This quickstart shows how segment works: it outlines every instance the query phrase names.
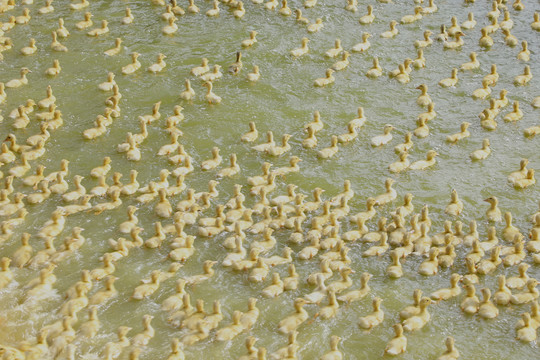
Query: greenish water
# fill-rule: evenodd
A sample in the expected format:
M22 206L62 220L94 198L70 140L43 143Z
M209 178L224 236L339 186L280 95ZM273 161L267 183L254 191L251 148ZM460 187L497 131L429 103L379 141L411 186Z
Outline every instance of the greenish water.
M326 190L322 197L327 200L341 191L344 179L350 179L356 195L349 203L352 214L364 210L366 198L384 192L384 179L394 177L399 200L381 209L367 225L374 231L378 216L388 216L408 191L414 194L415 213L428 203L433 224L431 234L441 232L451 188L455 188L466 206L459 218L467 231L469 220L477 220L482 240L489 225L484 215L488 205L481 200L491 195L498 196L501 210L512 212L515 224L525 234L531 229L530 216L538 210L538 185L519 191L507 184L507 174L518 169L521 157L530 159L529 168L540 167L538 138L524 139L522 130L538 123L539 112L529 105L540 92L539 34L531 30L534 2L525 2L526 9L520 12L509 9L515 24L511 33L530 44L532 81L525 87L515 87L512 79L523 71L524 64L515 59L520 49L506 46L500 30L491 35L496 43L488 52L478 47L480 28L490 23L485 16L492 6L481 0L469 5L451 1L435 1L440 10L411 25L397 25L400 32L393 40L379 38L391 20L413 13L414 1L398 1L394 5L362 1L356 14L344 10L345 1L322 1L302 13L311 20L321 16L325 25L319 33L307 35L305 27L247 0L245 17L237 21L222 3L219 18L208 18L203 14L213 6L209 1L196 1L202 12L179 17L177 34L168 37L161 34L163 8L148 1L90 1L94 25L107 18L111 32L93 39L74 27L85 11L70 11L68 1L56 0L54 13L38 15L42 0L28 6L33 19L26 25L18 25L4 35L13 39L14 49L3 52L1 82L17 78L21 67L32 69L27 86L7 90L7 102L1 105L4 120L0 125L0 138L12 132L20 142L39 131L39 122L32 113L29 127L14 131L9 113L28 99L41 100L50 83L65 124L52 132L43 157L33 162L28 175L40 164L46 166L45 174L58 170L61 158L70 160L69 184L76 173L84 176L83 185L89 190L98 183L88 173L110 155L113 171L124 173L122 181L127 183L130 169L137 169L141 185L157 179L162 168L173 169L164 156L155 156L159 148L169 142L164 123L175 105L183 105L185 120L178 125L184 134L179 141L194 159L195 171L186 177L185 184L197 191L206 191L208 181L216 177L217 171L202 172L198 169L215 145L221 149L225 167L230 153L236 153L242 172L231 179L220 179L218 196L202 216L213 216L215 205L225 202L233 195L233 184L243 184L248 206L258 201L248 195L247 176L259 175L262 162L270 161L275 168L287 165L290 154L301 157L301 171L276 180L279 187L268 198L284 194L287 183L293 183L308 197L317 185ZM129 299L135 287L155 269L167 270L170 234L161 249L136 248L116 263L117 296L97 309L102 328L94 339L76 338L77 359L99 359L105 343L115 340L118 325L132 326L128 338L142 331L141 317L151 313L156 334L142 352L141 359L166 359L172 337L182 338L188 331L175 329L166 322L168 314L160 309L161 302L174 293L176 279L200 273L204 260L217 260L216 273L209 281L187 289L193 299L204 299L208 312L214 299L221 301L224 318L219 327L230 325L233 310L246 311L248 297L257 297L261 315L254 328L229 342L214 341L214 330L206 340L184 349L187 357L236 359L245 353L244 338L252 334L270 353L287 344L287 337L276 332L278 322L293 311L293 300L313 290L302 280L319 269L319 260L293 260L301 279L298 291L287 291L273 300L260 296L272 277L260 284L249 283L247 273L235 272L219 265L228 253L221 243L229 234L224 232L213 238L196 238L196 251L175 276L162 284L157 292L141 302ZM380 359L400 310L411 303L412 290L420 287L426 294L448 285L451 272L465 273L464 257L470 249L460 246L455 266L432 277L422 277L416 272L423 258L411 255L403 264L404 277L393 281L384 274L390 261L388 253L380 258L361 257L368 244L350 243L354 288L358 288L361 272L373 273L370 295L350 306L342 305L336 318L311 320L318 310L316 305L305 306L311 319L299 328L299 359L316 359L329 350L328 339L333 334L343 337L339 347L346 359ZM15 346L24 340L34 342L38 329L59 319L65 291L80 279L80 270L101 267L100 257L110 249L107 239L121 237L117 226L125 220L127 205L137 205L142 239L154 236L153 223L160 220L153 212L155 201L143 206L133 197L122 197L122 207L101 214L81 213L67 217L65 229L53 242L58 249L75 225L84 228L85 245L56 268L54 290L41 301L25 301L25 283L39 275L39 269L12 269L16 280L0 291L0 344ZM523 344L515 340L514 324L530 305L501 307L499 317L488 321L464 315L459 307L461 297L429 306L432 320L420 331L408 335L408 348L402 359L433 359L443 353L445 336L453 336L464 359L534 359L539 350L537 344ZM416 58L414 43L427 28L437 34L441 23L449 25L453 15L463 22L471 11L479 24L467 33L461 51L446 50L437 42L425 49L426 69L412 71L410 84L402 85L386 76L371 81L364 75L377 55L385 72L395 69L407 57ZM427 83L438 117L429 123L431 134L425 139L415 138L410 160L424 159L427 150L436 149L438 164L428 170L391 175L386 167L397 159L393 147L401 142L405 133L414 130L416 116L426 110L416 105L417 85ZM500 112L497 131L488 132L481 127L477 115L490 104L487 100L473 100L471 96L495 62L501 76L492 94L507 88L509 100L519 100L525 116L515 124L502 121L510 106ZM44 247L37 234L56 207L65 203L55 194L41 205L26 205L30 214L9 240L0 245L0 255L10 257L20 246L20 234L29 232L35 253ZM123 96L120 115L103 136L88 142L81 135L105 109L104 101L110 94L97 90L111 70ZM351 55L348 69L335 73L336 83L326 88L313 88L313 81L336 61L323 56L339 37L346 50L361 41L362 32L372 33L372 47L365 53ZM277 143L285 132L291 135L292 151L278 158L259 154L239 140L251 120L256 123L262 141L267 130L273 130ZM125 141L127 131L138 132L138 116L150 114L153 103L162 100L161 119L149 125L149 136L141 146L142 161L130 163L115 147ZM315 151L329 145L331 135L344 133L358 106L363 106L367 120L356 141L342 146L332 160L319 160ZM201 81L190 75L190 69L200 64L202 56L223 67L224 77L214 84L214 92L224 98L220 105L207 105ZM460 74L456 88L445 89L437 86L438 81L450 76L451 69L467 61L470 51L477 51L481 69ZM316 135L320 143L316 150L302 149L303 125L311 120L313 111L319 110L326 127ZM371 312L372 296L382 297L385 322L368 333L358 328L358 318ZM257 30L258 43L243 52L244 69L238 77L225 73L250 30ZM72 36L59 40L70 49L66 54L52 51L48 44L61 16ZM394 141L380 148L371 148L370 138L381 133L386 122L395 125ZM516 275L518 266L502 268L483 278L477 288L495 289L498 274ZM472 163L468 154L481 147L482 140L489 137L493 153L484 161ZM452 145L445 142L446 136L456 132L463 121L470 122L471 137ZM141 69L132 75L121 75L121 67L129 63L131 51L140 52ZM166 55L167 69L157 76L145 71L160 52ZM178 99L186 78L190 78L197 97L191 104ZM292 231L281 230L274 233L278 243L267 256L281 254ZM288 52L299 46L302 37L308 36L310 52L295 61ZM371 26L357 24L367 4L373 4L376 18ZM36 39L38 51L34 56L22 56L19 51L31 37ZM103 54L119 36L123 39L122 52L111 58ZM244 78L254 65L260 66L261 79L253 85ZM53 79L43 73L58 58L63 71ZM135 19L132 25L121 25L126 5L131 8ZM21 5L0 16L0 22L23 13ZM34 191L16 180L14 190L29 194ZM75 330L86 320L87 310L81 310ZM540 278L538 265L532 265L529 275ZM272 268L285 278L287 266ZM261 236L248 234L245 247ZM342 233L354 227L347 221L342 221ZM96 281L89 297L104 286ZM185 194L169 198L173 207ZM197 234L197 226L187 226L186 233ZM291 9L301 7L301 1L289 1ZM6 176L13 163L0 167ZM95 198L93 204L109 200ZM297 253L303 246L292 245Z

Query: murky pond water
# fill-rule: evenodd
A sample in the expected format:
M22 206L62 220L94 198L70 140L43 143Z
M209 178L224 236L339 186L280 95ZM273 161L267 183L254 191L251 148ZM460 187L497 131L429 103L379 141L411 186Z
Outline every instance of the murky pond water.
M521 46L507 47L500 29L491 35L496 43L488 50L479 47L480 29L489 24L490 2L435 1L439 10L410 25L398 25L399 34L390 40L379 37L391 21L414 12L414 1L396 1L392 4L360 1L356 14L345 10L346 1L319 1L315 7L304 9L302 1L289 0L290 9L300 8L309 20L323 19L323 30L309 35L305 26L247 0L245 17L238 20L224 3L218 18L204 16L213 3L197 0L201 12L177 17L178 31L170 37L162 34L164 8L149 1L92 1L84 10L70 10L70 1L55 0L53 13L38 14L45 1L24 5L0 15L2 23L30 8L30 23L16 26L3 35L13 40L13 49L2 52L1 81L18 78L21 67L29 68L28 85L6 90L7 99L2 105L1 139L13 132L19 144L40 131L35 109L26 128L14 129L9 113L28 99L42 100L50 84L65 122L46 140L44 156L30 162L29 176L42 164L46 174L59 170L61 159L69 159L68 192L74 189L73 177L79 173L88 192L98 183L89 173L109 155L113 163L106 182L111 185L113 172L123 173L122 182L128 184L130 170L137 170L141 186L159 180L160 169L176 169L158 150L170 141L165 122L177 104L183 106L185 119L176 126L184 133L178 140L193 159L195 170L184 178L187 187L201 193L228 162L229 154L236 153L241 172L231 178L219 178L218 194L200 217L214 216L216 206L230 200L235 183L242 185L248 207L260 199L249 194L248 176L260 175L262 162L269 161L276 168L288 165L291 155L301 157L300 171L276 178L277 188L267 198L285 195L287 184L294 184L311 202L313 188L324 188L323 201L341 193L344 180L349 179L355 194L349 202L352 215L365 209L366 198L383 193L386 177L394 178L398 200L377 210L377 214L366 226L376 231L378 217L391 215L406 193L412 193L415 214L427 203L432 224L430 235L442 232L444 220L461 221L467 232L470 220L477 220L481 240L485 240L488 227L486 197L497 196L501 210L511 212L516 226L526 235L531 228L530 216L538 211L538 185L517 191L506 181L509 174L518 169L521 158L529 159L529 168L539 169L539 138L525 138L523 130L539 123L539 111L529 104L540 92L539 33L530 29L536 2L524 0L525 10L517 11L507 4L514 26L511 34L528 43L532 59L526 63L516 59ZM232 232L225 231L208 238L198 236L198 225L187 225L184 232L195 236L195 253L147 299L132 300L134 289L155 270L167 270L172 262L168 257L175 234L168 234L160 248L135 247L114 263L117 295L96 307L101 329L91 340L77 333L75 359L102 359L106 342L115 341L117 327L131 326L128 339L143 331L142 315L151 314L155 335L142 350L141 359L166 359L172 338L183 338L190 330L173 327L167 320L169 313L161 309L162 302L175 292L176 280L201 273L205 260L216 260L214 277L185 289L193 301L203 299L208 313L214 300L220 300L224 317L218 328L229 326L234 310L246 311L249 297L256 297L261 314L254 326L229 341L216 341L214 329L202 342L183 348L187 359L235 359L246 353L244 342L251 335L271 353L287 344L287 336L277 332L279 321L294 311L293 300L314 291L304 280L320 268L320 257L301 261L297 255L306 244L296 245L288 241L292 230L281 228L273 233L278 243L261 257L279 255L290 245L300 279L298 288L268 300L261 293L271 282L271 274L261 284L248 281L249 271L235 271L220 264L230 252L221 244ZM399 321L399 311L412 302L412 291L419 287L426 295L448 285L451 273L466 274L465 257L471 248L458 244L455 265L427 278L417 273L423 257L414 254L402 261L404 276L394 281L385 274L390 261L389 252L377 257L361 256L372 245L361 242L348 243L353 290L359 287L362 272L372 273L369 295L349 305L341 303L336 317L322 321L318 305L305 305L310 319L299 327L297 358L314 359L328 351L331 334L343 338L339 346L345 359L379 359L393 334L392 325ZM50 290L30 295L27 285L46 265L10 269L15 277L0 293L0 344L15 347L26 341L33 345L41 328L61 320L66 291L80 279L82 270L102 267L101 257L112 250L108 240L128 236L118 231L129 205L136 205L142 240L154 237L154 222L173 225L173 218L161 219L153 211L159 197L144 205L133 196L121 196L122 206L99 214L83 212L67 216L63 231L52 240L58 250L75 227L82 227L85 241L81 248L58 262L53 274L58 278ZM408 346L403 359L433 359L443 353L445 337L453 336L464 359L535 359L539 350L537 344L516 341L515 323L531 305L504 306L495 320L465 315L460 308L462 296L430 305L431 321L419 331L407 334ZM472 11L479 24L466 32L461 50L445 50L438 40L424 50L426 68L411 71L409 83L403 85L385 75L408 58L416 58L415 40L422 39L425 29L438 34L441 23L450 26L453 15L462 23ZM431 148L439 154L436 165L424 171L410 170L396 175L388 172L388 165L399 159L393 149L416 124L416 117L426 110L416 104L419 84L426 84L438 115L429 124L430 136L413 139L410 161L424 159ZM482 129L478 115L490 102L470 97L494 63L501 77L492 89L493 96L506 88L510 101L519 101L524 117L513 124L502 119L511 109L511 104L500 112L496 131ZM67 204L55 193L39 205L26 204L27 217L0 246L0 256L12 257L21 245L21 234L28 232L35 255L46 243L37 235L56 208ZM97 89L112 71L122 95L120 116L95 140L85 140L81 135L105 109L104 101L113 93ZM336 60L323 56L339 37L345 50L360 42L364 31L373 34L369 51L351 54L349 67L334 74L335 83L320 89L312 85ZM239 140L253 120L260 133L257 143L263 142L265 131L272 130L278 144L283 134L291 134L291 150L278 158L257 152ZM139 133L139 116L151 114L153 105L161 100L161 118L148 125L148 138L140 145L141 161L129 161L115 147L125 141L127 132ZM214 83L213 91L223 98L219 106L206 103L202 81L189 73L204 58L222 66L224 76ZM319 160L316 151L330 145L331 136L344 133L362 105L367 120L354 141L340 146L337 154L328 160ZM480 69L459 73L457 86L444 89L436 84L470 58L471 51L477 52ZM358 327L359 318L372 312L372 297L381 297L384 322L367 333ZM312 120L314 111L319 111L325 127L317 134L318 148L303 149L304 125ZM75 27L87 10L93 14L94 28L106 19L111 32L94 38ZM516 276L518 266L499 267L492 274L480 277L477 293L485 286L496 292L498 275ZM51 31L58 29L58 18L63 18L71 36L59 40L69 49L65 53L51 50ZM456 189L465 206L458 219L444 214L452 189ZM220 147L223 163L216 170L200 171L201 162L210 158L212 146ZM371 138L382 133L385 123L394 125L393 141L379 148L371 147ZM462 122L470 122L470 137L455 144L446 143L446 136L457 132ZM469 153L481 147L483 138L490 139L492 153L483 161L471 161ZM121 68L131 62L131 52L140 52L141 69L130 75L122 75ZM385 74L376 80L364 76L377 55ZM310 38L308 54L293 60L289 51L300 46L302 36ZM514 86L513 77L522 73L528 64L534 77L526 86ZM146 71L162 52L168 67L157 75ZM190 103L178 98L189 78L197 95ZM226 72L240 50L244 67L236 77ZM362 26L357 22L371 3L376 17L373 24ZM14 193L36 193L18 177L13 181ZM114 57L103 54L119 36L123 41L120 53ZM243 50L240 46L252 29L258 32L256 45ZM38 52L28 57L19 53L34 37ZM529 253L524 261L533 264L527 274L540 279L540 269ZM246 76L258 64L262 76L257 83L247 82ZM87 319L88 308L82 308L72 328L78 330ZM62 72L53 78L44 74L57 58ZM0 167L5 179L21 159L17 153L17 161ZM321 209L309 214L303 225L306 234ZM246 231L245 250L262 237ZM131 25L122 25L127 6L135 18ZM105 287L103 280L94 282L88 298ZM356 227L345 218L341 220L341 234ZM287 265L279 265L269 271L287 277ZM186 192L168 198L174 208ZM111 200L96 196L89 201L93 205ZM132 345L124 349L120 358L128 358ZM337 271L326 283L340 280ZM505 224L497 223L499 237ZM187 9L188 3L182 0L179 5Z

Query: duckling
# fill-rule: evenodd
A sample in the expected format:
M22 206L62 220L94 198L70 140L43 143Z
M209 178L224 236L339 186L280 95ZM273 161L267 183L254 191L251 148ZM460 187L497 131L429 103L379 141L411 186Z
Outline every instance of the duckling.
M423 170L435 165L436 161L435 157L440 154L438 154L435 150L429 150L426 155L426 160L419 160L412 163L409 167L410 170Z
M418 271L421 275L428 276L437 274L439 265L438 257L439 253L439 249L437 248L431 248L429 251L429 258L420 264Z
M27 56L35 54L37 50L36 42L34 38L31 38L29 41L29 45L25 47L24 47L20 50L21 54Z
M396 251L392 250L390 253L391 261L392 259L392 264L387 267L386 272L389 277L393 279L395 279L399 278L403 276L403 270L400 261L399 262L400 257L400 253Z
M392 140L392 136L391 132L394 128L392 125L388 124L384 126L384 133L385 134L376 136L371 139L371 145L374 147L381 146L386 144Z
M125 347L130 346L130 340L126 338L127 333L132 329L126 326L120 326L117 331L118 341L114 342L111 341L105 344L104 353L111 358L118 358Z
M339 54L343 52L343 49L341 45L341 40L336 38L334 48L331 49L325 52L325 54L327 57L334 58L338 56Z
M338 152L339 148L337 145L338 143L338 137L334 135L331 138L331 143L330 147L325 148L319 151L318 153L318 157L323 159L327 159L333 156Z
M160 72L163 71L166 66L166 64L164 60L166 57L166 55L159 53L157 57L157 62L150 66L147 70L150 72L155 74Z
M453 41L444 40L443 45L444 49L460 49L464 44L464 40L461 38L466 35L463 32L459 31L455 34L455 40Z
M536 287L538 284L538 280L531 278L526 283L527 290L524 292L512 295L509 301L513 304L523 304L534 301L538 298L540 293Z
M498 205L498 200L495 196L491 196L483 201L490 203L490 207L486 212L487 219L492 222L501 222L502 220L502 214L500 210L497 205Z
M462 29L469 30L473 29L476 25L477 23L475 19L474 18L474 13L470 12L469 11L467 20L462 23L461 26Z
M326 70L325 77L319 78L314 81L314 86L319 87L324 87L335 82L335 79L333 75L332 75L334 72L334 70L330 68Z
M240 321L242 314L240 311L236 310L233 314L232 319L233 323L226 327L219 329L216 333L216 340L220 341L224 341L231 340L241 333L245 329Z
M283 282L280 278L279 274L277 273L273 273L272 276L272 284L264 289L262 290L262 294L264 297L271 298L279 296L284 291L284 287Z
M99 28L93 29L87 32L87 35L95 37L100 36L109 32L108 23L108 21L106 20L102 20L101 27Z
M461 275L455 273L450 276L450 284L451 284L450 288L444 288L437 290L430 295L431 299L435 301L447 300L460 294L461 294L461 289L458 284L462 277Z
M317 18L315 22L316 23L309 24L307 28L308 33L315 33L321 30L324 26L322 18Z
M459 358L460 354L456 347L455 346L455 342L453 338L453 337L448 336L445 341L446 347L447 348L445 352L441 356L436 359L438 360L456 360Z
M508 122L512 122L520 120L523 116L523 113L519 107L519 101L515 100L513 104L513 111L509 113L504 116L504 121Z
M396 36L399 32L397 28L396 29L397 21L393 20L390 23L390 30L384 32L379 35L383 38L392 38Z
M474 151L470 154L471 159L474 160L483 160L487 158L491 153L490 143L489 139L484 139L482 143L482 148Z
M30 194L28 195L27 199L27 203L30 204L37 204L41 203L50 197L51 193L51 191L49 187L48 186L48 181L46 180L41 180L37 186L37 187L40 191L41 192Z
M481 318L490 319L494 318L498 316L499 312L498 308L496 307L490 299L491 295L491 291L487 288L483 288L481 291L483 296L483 300L480 302L478 312Z
M159 275L159 271L155 270L151 273L151 283L144 283L139 285L135 288L133 293L132 298L136 300L140 300L151 295L159 288L160 282Z
M20 75L21 75L20 79L13 79L4 84L6 88L17 88L24 85L28 84L28 80L26 76L27 74L33 72L24 66L20 71Z
M89 303L91 305L97 305L102 304L112 298L118 295L118 292L114 286L114 282L119 278L109 275L104 280L105 284L105 288L97 292L90 298Z
M477 272L482 275L488 274L494 271L502 262L501 258L499 256L501 250L501 246L496 246L491 249L490 257L491 258L482 260L477 266Z
M522 314L522 319L523 327L517 330L517 339L523 342L531 342L535 340L537 336L535 327L532 324L531 315L527 312Z
M372 302L373 308L373 312L366 316L360 318L359 323L360 327L366 330L370 330L380 324L384 319L384 312L380 309L380 305L382 301L382 298L375 297Z
M403 321L403 329L406 331L412 331L419 330L422 328L430 321L431 317L428 311L427 312L427 308L432 302L430 298L424 297L420 301L418 306L419 310L418 314L408 318Z
M112 48L105 51L104 52L105 55L110 56L114 56L118 54L119 54L122 49L121 45L122 43L122 39L120 38L116 38L115 41L115 46Z
M482 35L480 39L479 40L479 46L483 48L487 48L488 49L492 47L494 43L493 39L489 36L488 29L484 28L482 28L481 31Z
M445 210L445 214L446 213L453 216L459 216L459 215L463 210L463 203L458 197L457 191L453 188L451 194L451 199L450 203L446 206Z

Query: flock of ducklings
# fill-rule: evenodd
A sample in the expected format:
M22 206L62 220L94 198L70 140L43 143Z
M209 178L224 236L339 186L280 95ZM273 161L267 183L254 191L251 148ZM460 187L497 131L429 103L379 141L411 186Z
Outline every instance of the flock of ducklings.
M47 173L39 160L45 154L47 142L64 122L51 86L47 87L45 98L37 102L31 99L0 119L13 127L0 147L0 178L4 178L0 196L0 244L22 243L14 252L2 252L0 275L0 295L5 296L19 287L25 290L21 303L46 301L56 283L55 268L79 251L85 243L84 230L76 225L67 231L65 224L82 212L98 215L127 205L127 220L119 225L116 239L109 239L110 250L101 255L102 265L85 264L80 280L70 286L53 322L44 325L24 342L0 344L0 359L78 359L78 344L99 335L102 325L98 311L120 295L115 287L115 271L132 252L167 247L168 270L154 270L133 289L129 302L146 301L164 284L176 290L161 303L161 312L172 329L184 329L180 337L172 337L170 359L185 359L184 350L201 341L229 341L253 328L260 316L256 297L249 298L247 310L223 315L219 299L208 313L201 298L193 306L189 289L213 278L217 263L228 276L246 273L248 282L261 285L260 297L275 298L287 291L298 293L291 314L283 313L277 331L288 336L285 346L268 354L271 359L296 359L300 356L297 336L312 319L304 306L312 304L315 319L332 319L347 306L373 294L373 311L356 320L360 329L370 330L384 323L383 299L372 293L368 281L374 276L395 279L404 276L402 262L418 257L418 275L435 277L441 269L451 268L450 285L424 296L420 289L414 290L413 302L395 317L394 334L383 353L396 356L407 351L407 338L428 324L438 302L458 297L463 313L493 320L511 304L523 311L515 326L515 339L526 343L536 341L540 320L538 281L527 273L529 267L540 265L540 211L532 214L530 230L526 233L513 225L512 213L499 210L497 197L488 196L485 219L491 223L485 239L478 234L476 220L470 220L468 233L458 219L465 206L454 189L445 210L448 218L441 233L432 230L428 204L416 214L411 192L404 195L404 203L392 210L390 222L378 209L391 206L398 197L392 177L385 180L385 192L368 197L365 209L356 213L347 203L356 195L347 179L342 192L323 200L324 188L314 188L311 202L289 182L286 194L274 195L278 180L300 171L301 158L291 154L289 165L271 170L271 162L263 162L261 174L248 177L249 194L258 200L248 207L242 184L235 184L232 198L219 201L219 178L233 178L241 171L236 154L230 154L230 164L224 166L219 147L212 147L212 157L197 165L180 142L184 106L189 107L196 95L188 78L180 102L165 122L171 141L160 148L156 155L167 157L171 167L159 171L159 179L142 186L137 180L138 171L130 170L129 182L123 183L109 156L87 174L70 174L68 159L61 160L59 170ZM417 104L427 110L418 116L417 129L406 134L405 141L394 148L399 159L387 166L391 174L412 170L428 170L436 164L437 151L429 149L424 160L408 161L414 137L421 139L430 135L428 123L438 117L426 84L420 84ZM460 49L466 40L466 31L477 31L473 12L461 26L453 16L451 27L442 26L435 40L429 30L413 44L418 50L418 59L407 59L388 75L403 84L409 83L412 70L427 66L422 52L440 41L444 49ZM486 49L493 45L493 36L501 32L508 47L520 44L511 32L514 20L526 6L519 0L509 3L497 0L483 14L491 23L482 29L478 47ZM15 14L1 24L0 54L13 48L9 32L55 10L53 0L45 0L43 6L33 5L34 0L1 0L0 13ZM136 360L156 334L151 322L154 316L147 314L142 317L143 330L129 338L130 326L119 326L117 337L103 345L101 359L114 359L126 355ZM262 77L257 65L246 76L240 50L224 76L219 65L211 66L206 58L190 72L208 88L204 98L210 104L221 104L222 98L212 91L214 82L225 76L244 76L253 83ZM81 136L92 141L104 135L120 115L122 94L112 70L98 88L108 94L105 110ZM489 99L489 106L480 115L482 129L496 131L498 114L510 104L507 90L501 90L499 98L489 96L499 77L495 63L471 97L481 100ZM348 68L350 53L362 53L369 50L371 33L365 32L360 43L345 51L339 39L325 54L328 58L343 56L312 84L322 88L335 82L334 73ZM73 31L86 31L92 38L110 32L107 19L95 26L88 11L69 31L61 17L52 36L51 49L55 52L70 51L62 42ZM139 116L140 133L127 132L125 141L116 147L130 161L141 161L141 148L148 136L147 126L161 119L159 101L148 115ZM277 145L270 130L261 143L255 123L249 122L249 130L238 140L251 145L253 150L275 157L294 153L287 133ZM385 274L359 274L360 286L353 289L353 265L349 254L353 241L366 244L362 257L378 257L389 263ZM204 260L201 274L182 273L182 266L197 252L198 244L205 238L218 238L226 255L221 261ZM342 145L354 141L367 120L361 106L356 117L347 124L347 133L331 136L331 145L316 152L320 159L333 158ZM182 15L202 11L192 0L185 11L175 1L151 0L152 5L163 7L163 35L174 36ZM51 200L63 202L35 235L20 231L34 206ZM286 2L253 0L254 6L260 5L285 17L296 13L296 21L313 34L325 26L320 17L314 23L303 16L300 9L291 10ZM426 4L416 0L412 13L390 23L390 29L379 36L388 39L399 34L398 23L411 24L437 11L437 5L431 0ZM508 174L508 182L519 190L536 184L534 171L523 158L518 169ZM307 135L300 144L308 150L318 147L317 134L325 126L318 111L304 127ZM10 91L21 91L29 82L27 75L33 71L25 67L20 70L20 77L0 84L0 103L6 102ZM154 235L145 239L136 214L140 207L151 208L162 221L155 222ZM525 86L533 77L528 63L532 54L523 40L516 64L523 63L523 74L515 77L514 86ZM247 13L241 0L214 1L206 16L219 16L220 6L229 8L236 19ZM216 172L206 191L197 192L183 182L196 171ZM480 67L475 51L467 62L439 82L440 87L455 87L459 71L472 71ZM246 337L247 354L239 359L267 359L267 349L255 346L256 336ZM392 139L393 126L388 124L371 141L372 147L386 146ZM438 359L457 359L460 355L452 337L448 337ZM342 359L339 336L330 336L330 349L321 359ZM470 153L471 160L482 161L491 155L490 140L486 137L481 148ZM278 241L273 233L289 231L288 245L281 254L271 255ZM308 261L320 263L320 271L299 275L294 264ZM16 135L33 122L40 121L40 132L18 142ZM120 69L125 76L140 71L139 53L133 52L131 62ZM518 100L502 120L515 123L524 117ZM468 122L463 122L459 132L446 138L452 145L470 136ZM137 20L127 7L123 19L110 19L111 26L128 26ZM37 271L35 278L23 285L16 282L21 267ZM35 56L38 48L33 37L25 47L17 43L21 56ZM289 52L296 59L309 52L309 38L303 37L300 47ZM156 74L167 68L164 53L146 71ZM359 19L361 26L369 25L376 17L371 4ZM384 74L376 56L366 76L374 79ZM498 289L480 288L481 278L497 275ZM86 0L69 3L75 19L90 3ZM257 31L252 31L240 47L250 49L257 41ZM123 51L121 37L105 55L114 57ZM46 76L61 76L61 66L56 58ZM345 11L359 12L357 0L345 1ZM518 273L510 278L500 274L501 267L514 267ZM540 124L523 130L528 138L540 133ZM532 14L531 30L540 31L539 13ZM95 179L91 188L81 183L86 176ZM318 0L305 0L304 8L316 7ZM287 267L288 276L282 279L276 269ZM9 333L9 324L0 319L1 330ZM352 230L342 231L348 221L357 226ZM533 107L540 107L540 97L531 98ZM504 221L500 237L495 226ZM465 264L465 271L454 265L457 261ZM71 232L61 243L60 234ZM375 230L367 228L369 223L377 223Z

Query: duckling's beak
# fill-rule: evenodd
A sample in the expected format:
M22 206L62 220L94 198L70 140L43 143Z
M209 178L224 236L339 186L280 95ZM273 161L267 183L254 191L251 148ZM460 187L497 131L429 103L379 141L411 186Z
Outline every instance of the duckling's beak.
M488 199L485 199L482 201L489 202L491 201L490 198L486 198Z

